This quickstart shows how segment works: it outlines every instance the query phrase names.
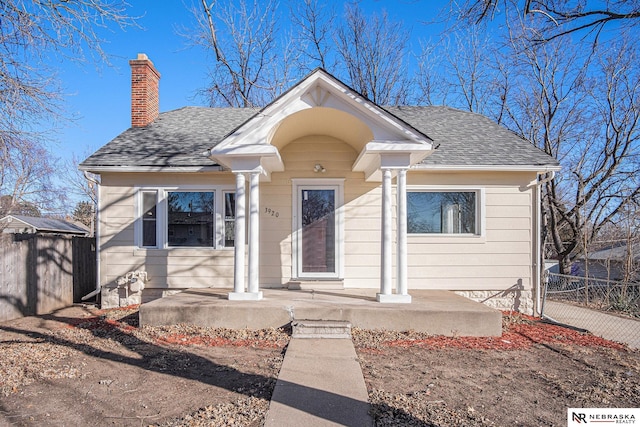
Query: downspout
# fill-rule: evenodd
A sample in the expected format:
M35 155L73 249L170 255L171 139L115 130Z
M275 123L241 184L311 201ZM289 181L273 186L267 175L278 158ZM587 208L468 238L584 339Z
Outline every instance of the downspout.
M554 179L555 175L555 171L544 172L546 177L541 179L542 173L538 173L538 178L535 187L535 200L536 206L535 210L536 214L536 226L535 247L536 259L534 269L536 275L535 279L536 287L536 302L535 309L537 314L541 315L541 282L543 275L544 262L543 261L541 243L541 220L542 216L541 201L541 186L546 183Z
M84 301L89 299L99 294L101 290L100 279L100 188L100 181L93 176L89 175L88 171L83 171L85 178L91 183L96 186L96 215L94 236L96 241L96 289L90 293L82 297L81 300Z

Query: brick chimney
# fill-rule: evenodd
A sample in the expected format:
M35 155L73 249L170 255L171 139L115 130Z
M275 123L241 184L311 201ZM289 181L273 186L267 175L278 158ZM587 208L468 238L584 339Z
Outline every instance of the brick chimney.
M131 127L144 127L150 124L158 117L159 111L159 83L160 75L146 54L139 53L136 59L129 61L131 69Z

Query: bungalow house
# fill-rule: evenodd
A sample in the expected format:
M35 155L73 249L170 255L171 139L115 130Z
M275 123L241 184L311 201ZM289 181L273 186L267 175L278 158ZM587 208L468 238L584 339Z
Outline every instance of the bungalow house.
M540 278L539 246L540 206L539 182L560 169L557 161L516 135L483 116L446 107L380 107L320 68L262 109L187 107L158 114L158 84L160 75L145 54L132 61L132 126L82 162L79 169L100 175L98 235L99 249L99 280L103 307L152 300L189 288L227 288L229 300L262 300L262 288L376 288L379 303L410 303L413 289L446 289L501 308L511 308L517 295L520 310L534 312ZM145 286L143 291L123 290L123 278L135 272L144 272Z

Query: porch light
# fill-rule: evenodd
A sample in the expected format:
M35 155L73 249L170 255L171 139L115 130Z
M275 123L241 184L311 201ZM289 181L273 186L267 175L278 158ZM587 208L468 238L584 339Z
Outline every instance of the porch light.
M314 167L314 172L316 173L320 172L325 173L326 171L326 170L321 164L317 163Z

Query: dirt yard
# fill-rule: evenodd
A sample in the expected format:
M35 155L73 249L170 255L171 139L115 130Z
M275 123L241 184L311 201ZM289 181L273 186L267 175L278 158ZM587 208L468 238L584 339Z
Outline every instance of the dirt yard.
M0 324L0 426L81 426L261 426L290 335L280 330L238 331L182 326L157 328L137 327L137 308L104 311L76 306L45 317L31 317ZM640 407L640 353L601 339L520 316L505 316L505 332L501 338L456 338L430 337L420 334L354 330L354 339L369 391L376 425L455 426L521 426L566 425L566 407Z
M603 339L521 316L507 316L503 322L503 336L499 338L460 338L428 337L407 333L356 331L354 336L377 426L566 426L568 407L640 407L640 353Z

